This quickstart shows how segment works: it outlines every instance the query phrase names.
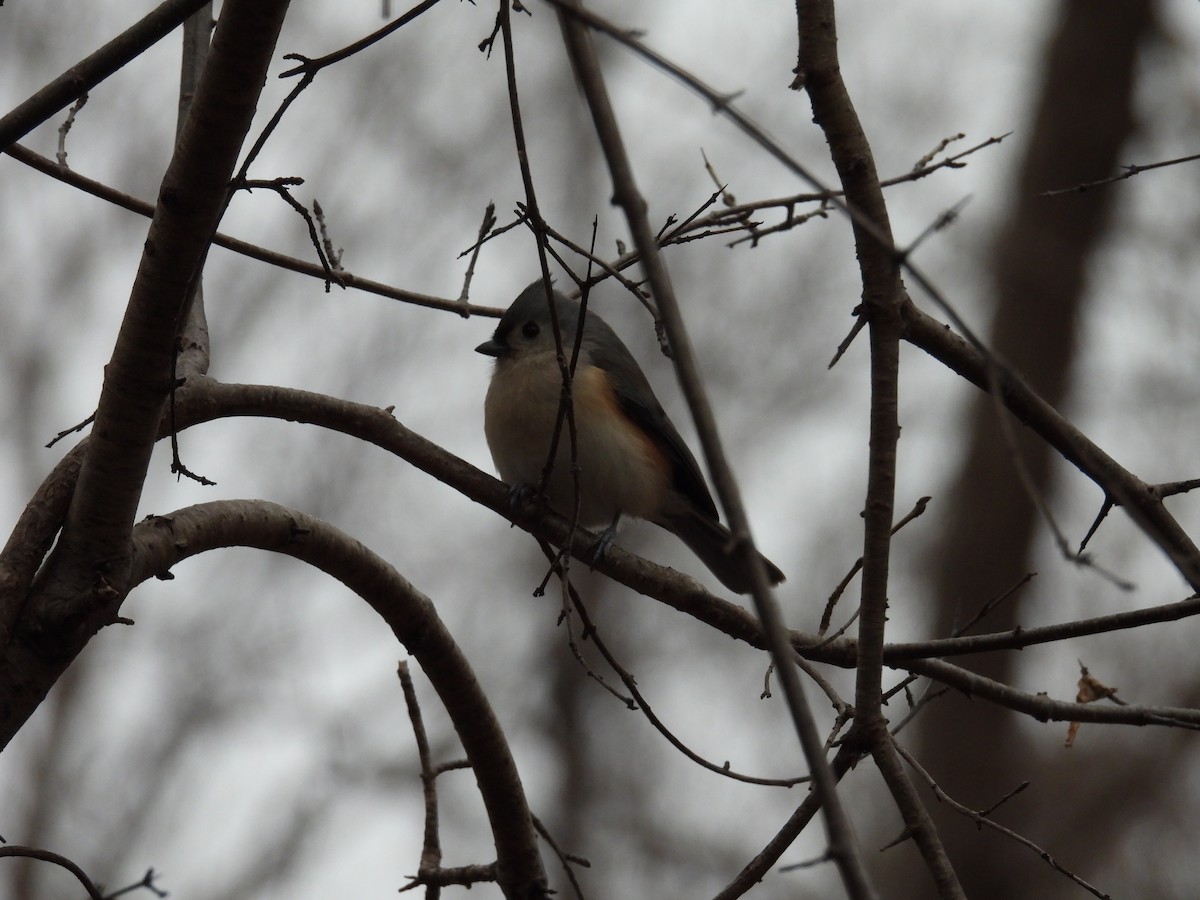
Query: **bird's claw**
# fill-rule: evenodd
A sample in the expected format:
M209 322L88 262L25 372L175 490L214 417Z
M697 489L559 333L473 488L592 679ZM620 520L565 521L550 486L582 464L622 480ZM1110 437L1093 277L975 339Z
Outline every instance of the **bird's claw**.
M592 546L587 553L587 560L592 568L604 558L614 541L616 530L616 524L614 523L600 532Z
M532 505L539 495L536 486L529 484L518 484L509 486L507 500L510 510L521 511Z

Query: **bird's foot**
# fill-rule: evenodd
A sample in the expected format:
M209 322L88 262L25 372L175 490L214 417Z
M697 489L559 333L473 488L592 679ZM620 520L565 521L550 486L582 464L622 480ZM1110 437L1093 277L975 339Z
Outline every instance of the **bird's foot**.
M524 483L509 486L507 501L511 511L523 511L544 499L539 493L536 485Z
M617 530L620 515L618 514L609 526L599 533L595 541L587 554L587 560L592 568L601 561L613 544Z

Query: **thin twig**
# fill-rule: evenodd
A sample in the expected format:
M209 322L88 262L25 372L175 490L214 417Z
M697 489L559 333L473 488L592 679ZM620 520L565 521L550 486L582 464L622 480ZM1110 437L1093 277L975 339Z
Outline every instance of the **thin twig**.
M124 32L66 71L0 118L0 151L5 151L40 124L93 88L170 33L210 0L166 0Z
M418 752L425 812L423 841L418 870L418 878L428 873L439 869L442 857L439 834L439 819L436 782L437 773L434 768L430 748L414 686L406 659L398 663L397 673L400 680L407 710ZM440 885L430 884L426 900L437 900L440 895Z
M1011 417L1006 415L999 382L1000 370L995 363L988 366L989 387L988 392L996 414L996 419L1009 453L1009 458L1025 493L1050 531L1056 546L1064 559L1095 572L1121 590L1132 591L1135 585L1102 567L1085 553L1072 551L1066 538L1026 462L1025 455L1019 446Z
M894 743L896 750L905 761L928 785L938 799L946 804L952 809L970 819L980 828L986 826L1004 835L1037 854L1054 869L1059 872L1096 897L1108 900L1109 895L1101 891L1061 864L1047 851L1027 838L989 818L988 813L1001 803L1023 790L1025 785L1021 785L987 810L973 810L950 797L915 758L898 743Z
M835 588L828 600L818 628L818 633L823 635L829 626L831 617L838 601L856 574L861 570L864 558L860 557L852 565L848 572ZM928 496L923 496L917 501L912 510L895 524L890 533L894 535L906 525L923 514L932 498ZM836 633L834 637L842 633L843 629Z
M80 432L94 421L95 417L95 412L76 425L61 431L44 446L47 449L51 448L65 437L71 434Z
M845 338L841 341L835 351L835 353L827 365L827 369L832 369L844 355L860 332L861 332L867 323L860 306L851 312L856 317L854 322Z
M496 223L494 202L489 201L485 209L484 215L480 226L477 239L471 249L470 257L464 278L462 290L458 298L464 309L464 318L469 316L469 290L480 251L488 233Z
M566 628L568 648L588 678L592 679L630 710L635 710L639 708L636 700L623 694L598 672L594 670L584 657L575 636L572 624L572 608L568 561L564 552L555 552L548 543L539 539L537 543L551 565L545 580L535 594L543 593L549 578L557 575L560 583L562 602L558 623ZM588 640L594 637L589 623L584 621L583 639Z
M69 170L61 169L51 160L21 145L13 145L3 152L38 171L124 209L146 217L153 217L154 205ZM327 277L323 267L273 251L219 232L213 235L212 244L271 265L324 281ZM409 291L360 277L348 272L340 272L341 287L361 291L422 307L461 314L462 308L458 301L440 298ZM498 308L472 305L468 308L472 315L498 318L504 311Z
M343 272L342 260L345 248L335 248L329 233L324 212L317 199L313 199L313 216L318 226L323 250L330 267L334 272L339 273Z
M961 132L942 139L935 148L918 160L911 171L914 173L922 171L929 167L935 157L944 151L951 143L961 140L965 138L965 134Z
M584 292L575 329L574 347L569 361L564 351L563 324L558 321L558 305L553 300L553 287L547 258L548 242L545 222L540 211L528 153L518 91L509 0L499 0L497 23L504 51L506 83L516 151L524 189L527 223L535 238L541 278L545 290L548 314L555 343L556 359L561 378L561 390L555 425L538 489L540 494L547 483L558 455L558 447L564 423L567 431L570 466L574 488L571 536L573 541L580 509L580 474L577 458L578 443L572 390L574 369L580 353L588 295ZM569 542L566 549L570 555L572 548Z
M151 867L139 881L109 893L105 895L105 900L111 900L140 889L148 890L159 898L165 898L169 896L168 892L157 887L153 882L158 875Z
M84 91L70 108L67 117L58 129L58 150L56 157L60 166L67 168L66 138L74 123L77 114L87 102L89 98L88 92Z
M737 781L766 786L791 787L811 780L807 775L784 779L774 779L742 774L732 770L728 764L718 765L705 759L682 742L657 716L639 689L636 680L617 660L600 637L578 592L563 574L556 559L551 561L569 594L572 605L584 626L585 633L613 671L620 679L630 693L635 703L626 702L627 708L640 710L655 729L673 746L694 763L712 772Z
M949 693L951 689L943 684L935 687L933 682L928 682L922 696L910 705L909 709L903 717L894 724L889 725L893 737L898 734L909 725L924 708ZM907 693L907 685L911 680L915 680L915 676L911 676L903 682Z
M324 68L341 61L369 47L385 38L437 4L441 0L424 0L406 13L374 32L337 51L316 59L311 59L300 54L286 54L283 59L296 60L298 65L280 74L280 79L300 75L305 78L312 76Z
M1038 574L1031 572L1025 574L1013 585L983 603L973 616L965 623L955 628L952 635L956 637L964 634L980 621L991 613L998 605L1006 600L1031 581Z
M1150 492L1161 499L1175 494L1188 492L1200 487L1200 479L1190 479L1188 480L1165 483L1149 486ZM1081 542L1077 553L1081 555L1109 512L1115 507L1122 505L1110 496L1106 494L1100 510Z
M968 195L941 213L901 251L901 258L907 258L930 236L947 228L955 222L971 199Z
M257 188L270 190L278 194L304 221L308 231L310 243L316 251L318 259L325 273L325 292L330 293L332 283L339 282L339 275L326 252L316 225L311 214L290 192L289 187L303 185L304 179L296 176L275 178L270 180L248 179L243 177L234 180L234 189L250 192ZM246 172L249 160L241 171Z
M1096 187L1110 184L1127 179L1143 172L1200 160L1200 153L1183 157L1147 164L1132 164L1122 165L1122 173L1102 179L1090 182L1078 184L1072 187L1048 190L1041 193L1037 196L1050 197L1066 194L1081 193Z
M591 864L587 859L573 854L569 854L562 851L540 819L536 815L532 817L534 826L538 833L551 849L561 864L575 895L578 900L584 900L584 895L573 868L576 865L586 868L590 868Z

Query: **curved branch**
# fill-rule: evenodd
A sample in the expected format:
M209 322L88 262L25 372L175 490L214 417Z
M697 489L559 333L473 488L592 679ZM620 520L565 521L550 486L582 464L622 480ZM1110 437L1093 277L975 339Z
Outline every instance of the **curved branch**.
M545 897L546 885L533 824L520 779L500 725L467 660L440 619L431 601L374 552L326 522L266 500L242 500L202 503L164 516L153 516L134 527L132 546L131 585L165 573L177 562L206 551L231 546L251 547L289 555L328 573L367 601L421 666L440 697L470 760L488 815L497 850L497 878L507 898Z
M518 527L557 546L566 546L571 535L570 521L535 504L525 507L513 506L506 485L411 430L384 409L306 391L265 385L226 384L207 377L192 379L180 390L177 405L177 424L181 429L219 418L244 415L282 419L322 427L364 440L396 455L474 501L494 511ZM753 642L760 631L753 617L742 607L711 594L690 577L612 546L595 564L595 568L636 591L652 597L712 625L733 637ZM588 551L595 537L579 529L570 542L576 559L592 564Z
M384 410L299 390L266 386L222 384L206 377L190 381L180 393L179 416L181 428L222 417L240 415L266 416L321 426L366 440L400 457L535 536L564 547L570 534L570 522L546 510L513 508L504 484L403 426ZM1054 700L1003 685L945 661L911 659L907 645L885 645L884 660L889 667L914 672L1041 720L1080 721L1141 725L1150 724L1189 727L1200 723L1200 710L1163 707L1104 707ZM767 649L760 623L744 608L707 592L693 579L613 546L594 566L617 581L756 648ZM845 639L830 641L813 634L792 630L787 634L792 648L806 659L846 668L857 666L857 641ZM591 537L581 533L571 541L576 557L585 560Z
M69 872L78 880L92 900L105 900L104 896L79 865L68 858L54 852L38 848L18 845L0 846L0 858L8 857L13 858L28 858L51 863L60 866Z
M529 533L563 547L570 536L570 523L552 512L536 508L514 508L504 484L403 426L385 410L310 392L272 386L223 384L208 377L192 378L179 392L176 422L181 429L228 416L259 416L315 425L366 441L399 457ZM1108 708L1049 699L1013 689L941 660L915 660L913 646L885 644L884 661L890 667L927 676L957 689L1042 720L1081 721L1139 725L1152 724L1189 727L1200 722L1200 710L1148 707ZM756 649L766 649L759 622L744 608L707 592L696 580L613 546L595 565L598 570L622 584ZM34 537L48 548L63 514L87 437L46 478L23 513L10 546L20 534ZM857 665L857 642L845 639L828 640L814 634L793 630L787 635L793 649L808 660L851 669ZM0 736L10 737L29 714L11 710L0 721ZM582 531L571 542L577 557L583 560L592 539ZM13 559L36 568L36 554L18 546ZM16 663L6 657L0 661L0 672L12 672ZM956 641L947 642L947 652L956 652ZM36 688L44 694L52 680ZM1036 637L1041 628L1027 632Z

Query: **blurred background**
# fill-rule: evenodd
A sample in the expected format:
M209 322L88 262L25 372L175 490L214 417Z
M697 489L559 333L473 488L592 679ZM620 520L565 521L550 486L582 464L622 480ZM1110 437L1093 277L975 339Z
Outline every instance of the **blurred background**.
M923 243L915 259L965 319L1116 460L1150 483L1196 477L1200 364L1199 182L1194 162L1063 197L1038 194L1196 151L1200 108L1200 6L1180 0L975 3L899 0L838 5L841 66L884 178L902 175L949 136L951 153L1010 132L1003 142L887 195L897 242L907 245L949 207L968 200L956 224ZM65 854L112 890L157 869L161 887L184 899L390 897L418 867L423 812L415 750L395 669L403 650L365 604L299 562L229 550L179 565L175 581L142 585L123 607L137 625L101 632L0 759L0 836ZM150 469L143 515L222 497L268 498L325 518L377 551L431 598L474 665L511 741L533 808L563 849L591 860L578 874L587 898L712 897L774 835L804 793L735 783L698 768L587 675L568 649L556 595L532 597L545 565L531 538L400 460L342 437L282 422L225 419L182 434L183 462L218 485L175 481L165 446ZM860 553L868 409L866 340L827 369L860 297L848 223L834 214L752 245L714 238L669 248L667 259L760 546L790 577L777 594L791 626L815 631L826 598ZM495 5L445 1L384 42L321 73L273 136L249 177L302 176L301 202L319 201L347 271L411 290L454 299L487 202L505 224L522 200L499 44L490 59L476 48L494 27ZM981 627L1038 626L1183 599L1187 586L1117 510L1090 544L1098 563L1137 585L1131 592L1064 559L1019 486L989 405L922 352L902 354L899 516L930 494L929 511L902 531L893 549L891 640L943 636L1030 571L1038 574ZM1028 779L1032 783L995 815L1113 897L1195 897L1200 746L1184 731L1087 726L1068 750L1065 724L1041 724L953 693L929 706L903 740L957 801L982 809ZM406 425L487 471L481 408L490 362L471 351L495 325L336 288L214 248L204 278L215 378L293 386L387 407ZM71 441L45 449L48 439L91 414L141 253L147 222L1 157L0 520L10 523ZM771 778L804 772L781 698L761 700L765 657L597 576L581 582L599 629L669 728L702 756ZM792 3L598 0L588 4L723 92L831 185L836 181L806 95L788 90L797 53ZM597 43L653 223L691 214L714 193L701 151L739 203L809 190L689 92L605 39ZM543 216L584 246L598 217L598 252L612 258L626 235L549 7L535 2L514 18L522 109ZM153 201L174 140L180 41L175 33L93 91L66 143L72 169ZM1024 690L1073 699L1080 662L1132 704L1197 705L1196 622L1186 621L962 661ZM49 0L0 7L0 108L7 110L145 14L151 3L72 4ZM971 898L1078 897L1084 892L1015 843L935 807L952 858ZM881 852L903 825L869 764L842 782L865 855L885 897L926 898L933 890L910 843ZM295 4L278 50L320 57L381 26L378 2ZM608 284L591 301L625 338L693 447L695 434L644 310ZM1103 500L1096 486L1029 440L1024 456L1068 540L1078 544ZM490 862L495 855L470 773L440 778L444 864ZM311 261L305 225L277 196L261 191L236 197L222 231ZM482 249L471 301L502 308L538 273L532 236L518 227ZM1 861L0 897L28 900L80 895L67 873L43 864ZM719 586L675 538L634 522L617 539L628 548ZM752 897L841 896L832 866L771 873ZM462 756L431 689L414 670L437 760ZM783 859L795 863L821 856L824 832L814 823ZM1200 500L1184 495L1167 503L1193 535L1200 524ZM22 142L53 158L61 115ZM293 83L271 77L258 114L264 124ZM852 673L824 673L850 699ZM853 612L854 584L834 616L839 625ZM544 854L556 888L570 893L550 852ZM814 689L810 694L826 728L833 713Z

